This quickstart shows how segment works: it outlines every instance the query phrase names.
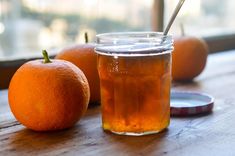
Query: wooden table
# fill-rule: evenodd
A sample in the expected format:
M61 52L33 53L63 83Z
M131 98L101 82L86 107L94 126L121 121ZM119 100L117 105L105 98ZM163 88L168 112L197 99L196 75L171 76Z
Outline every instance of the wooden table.
M100 110L100 106L92 106L87 112L84 118L73 128L63 131L47 133L40 133L29 130L24 127L17 122L12 115L8 106L7 95L7 90L0 91L0 155L77 155L141 155L145 156L152 155L156 155L189 156L194 155L196 156L211 155L215 156L220 155L226 156L235 154L235 70L235 50L233 51L210 55L206 69L194 82L183 84L178 83L173 85L173 89L184 90L193 90L207 93L215 97L215 106L212 114L181 118L171 118L171 123L168 129L160 134L137 137L120 136L104 132L101 127Z

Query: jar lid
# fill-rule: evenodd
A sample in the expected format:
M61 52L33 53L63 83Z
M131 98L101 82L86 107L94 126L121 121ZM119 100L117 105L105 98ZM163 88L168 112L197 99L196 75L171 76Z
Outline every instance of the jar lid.
M212 111L214 103L214 98L211 96L204 93L194 92L175 91L171 92L171 101L170 105L171 109L171 115L174 116L186 116L200 114L204 113L208 113Z

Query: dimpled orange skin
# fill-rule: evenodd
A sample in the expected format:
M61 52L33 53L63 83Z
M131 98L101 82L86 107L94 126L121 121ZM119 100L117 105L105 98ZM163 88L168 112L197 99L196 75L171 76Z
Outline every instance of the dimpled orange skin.
M69 61L76 65L77 66L83 71L86 76L87 77L90 88L91 98L90 96L90 101L91 103L96 102L100 102L100 84L97 67L97 56L94 50L95 45L93 44L79 44L74 46L63 49L56 57L56 59L60 59Z
M184 37L180 37L174 38L174 50L172 54L172 76L173 80L184 81L189 81L196 77L197 76L202 72L206 65L208 52L209 52L208 47L204 40L195 37L187 36L182 36Z
M51 59L52 63L43 63L43 60L34 60L26 63L19 68L14 75L10 83L8 97L11 110L14 115L18 121L30 129L37 131L50 131L63 129L68 128L74 125L82 116L85 112L87 108L90 96L88 83L86 78L82 71L70 62L59 60L52 60Z

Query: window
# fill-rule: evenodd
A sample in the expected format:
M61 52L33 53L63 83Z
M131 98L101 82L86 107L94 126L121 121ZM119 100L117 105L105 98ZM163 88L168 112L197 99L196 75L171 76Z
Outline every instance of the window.
M71 44L84 42L84 31L88 32L91 40L94 40L95 34L114 31L134 31L151 30L151 9L153 0L138 1L132 0L65 0L67 1L56 0L0 0L0 57L10 58L15 57L20 58L30 56L35 56L40 55L41 49L58 49L67 46ZM52 52L57 50L51 50Z
M41 49L55 49L50 51L54 54L61 48L71 44L84 42L83 37L84 31L88 32L91 40L94 40L95 34L99 33L115 31L139 31L162 30L163 22L165 26L179 0L147 0L143 1L129 0L68 0L64 1L56 0L0 0L0 59L18 58L22 58L35 56L39 56ZM231 0L225 0L222 2L219 0L186 0L184 5L171 29L170 33L175 34L180 34L180 22L184 25L186 34L207 37L231 34L235 33L235 21L232 16L234 15L235 1ZM161 11L164 11L164 17L165 18L161 18ZM163 1L164 3L164 10L163 9Z
M186 33L190 35L202 36L206 37L211 36L215 36L228 34L235 33L235 19L234 21L233 17L235 14L235 1L233 0L222 0L224 1L218 0L186 0L179 14L171 30L172 33L176 34L180 34L180 28L179 26L181 22L184 25ZM164 22L166 23L178 2L178 0L165 0L165 18Z

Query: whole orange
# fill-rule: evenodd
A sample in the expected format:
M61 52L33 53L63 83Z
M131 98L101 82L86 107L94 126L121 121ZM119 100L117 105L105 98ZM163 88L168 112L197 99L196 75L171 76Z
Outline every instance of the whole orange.
M197 76L202 72L205 67L207 59L208 51L209 53L208 47L204 40L201 39L196 37L187 36L184 36L180 37L174 38L174 49L172 55L172 74L173 80L187 81L191 80Z
M45 60L38 60L30 61L24 64L17 70L12 79L10 83L8 97L11 110L14 115L18 121L30 129L37 131L45 131L58 130L68 128L74 125L82 116L85 112L87 108L89 100L90 93L89 92L89 86L86 78L82 71L70 62L61 60L49 60L47 55L44 50Z
M56 59L61 59L66 60L71 62L81 69L87 77L90 88L90 93L91 95L90 100L91 104L93 102L99 102L100 100L100 85L97 67L97 56L95 52L94 51L94 44L77 44L77 45L69 47L66 48L59 52L57 56L56 55Z

